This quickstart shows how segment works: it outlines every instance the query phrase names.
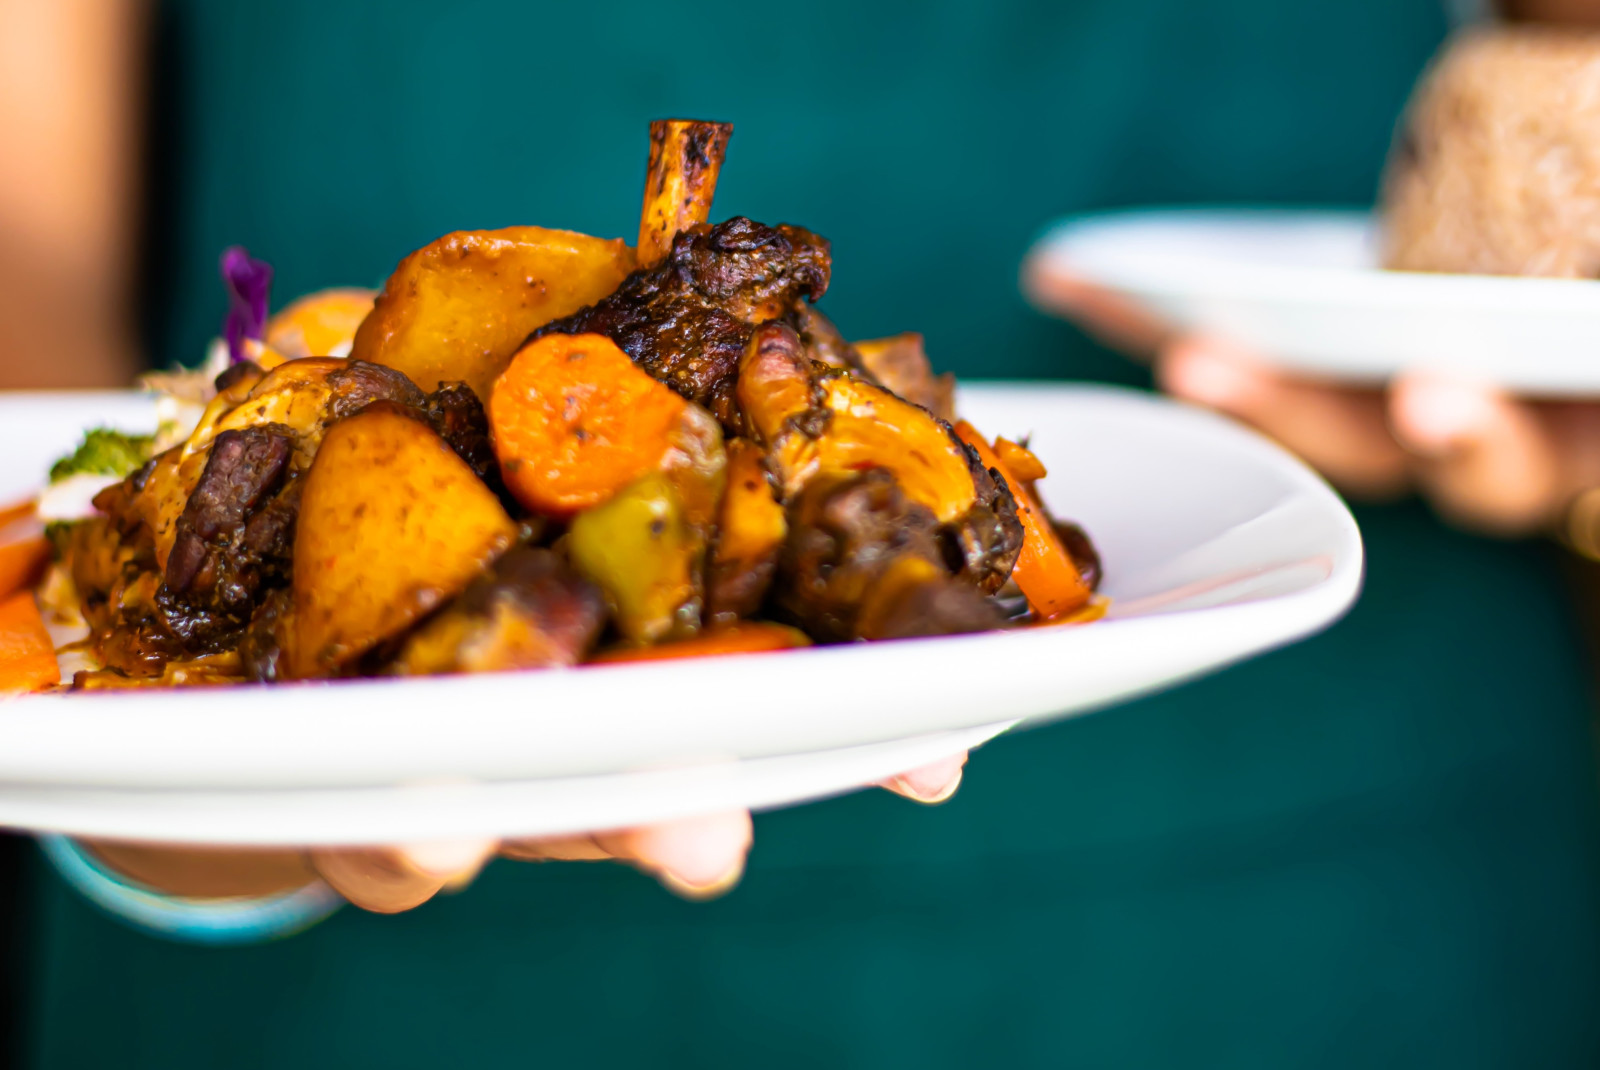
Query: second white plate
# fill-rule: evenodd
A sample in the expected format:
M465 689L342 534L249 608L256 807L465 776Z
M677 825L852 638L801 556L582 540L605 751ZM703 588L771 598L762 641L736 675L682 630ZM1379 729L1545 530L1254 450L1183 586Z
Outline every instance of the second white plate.
M1024 269L1024 286L1036 305L1063 312L1063 282L1076 279L1100 285L1152 312L1175 328L1218 334L1250 348L1266 360L1315 376L1358 383L1378 383L1406 370L1439 370L1542 396L1600 396L1600 281L1386 272L1378 268L1372 218L1368 213L1297 210L1158 209L1107 213L1064 221L1051 229L1031 251Z

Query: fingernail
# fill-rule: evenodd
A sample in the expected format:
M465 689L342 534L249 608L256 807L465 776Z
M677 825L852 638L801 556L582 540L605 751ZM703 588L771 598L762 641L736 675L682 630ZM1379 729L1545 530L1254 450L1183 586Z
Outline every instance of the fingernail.
M1393 420L1396 432L1410 449L1427 453L1447 453L1485 435L1494 420L1494 401L1491 392L1481 386L1444 379L1415 379L1401 385L1395 392Z
M952 797L959 788L963 778L963 770L958 769L953 777L937 788L931 789L925 784L915 784L905 776L897 776L891 779L891 783L897 792L919 803L930 805L941 803Z
M1222 407L1238 403L1258 389L1260 378L1256 372L1239 361L1205 347L1191 345L1175 350L1162 367L1162 384L1169 393L1210 406Z
M492 840L447 840L406 845L402 850L407 863L420 874L439 879L470 880L492 854L496 842Z
M722 875L709 882L697 881L664 868L657 872L657 876L661 883L674 893L687 899L700 900L714 898L729 890L739 882L744 870L744 863L741 859Z

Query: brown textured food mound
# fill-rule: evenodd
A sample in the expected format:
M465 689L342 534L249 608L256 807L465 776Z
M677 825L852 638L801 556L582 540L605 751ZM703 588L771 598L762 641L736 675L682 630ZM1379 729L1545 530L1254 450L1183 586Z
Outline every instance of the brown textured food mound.
M1385 185L1385 267L1398 270L1588 278L1600 277L1600 34L1527 27L1483 29L1462 35L1436 61L1417 89L1390 159Z

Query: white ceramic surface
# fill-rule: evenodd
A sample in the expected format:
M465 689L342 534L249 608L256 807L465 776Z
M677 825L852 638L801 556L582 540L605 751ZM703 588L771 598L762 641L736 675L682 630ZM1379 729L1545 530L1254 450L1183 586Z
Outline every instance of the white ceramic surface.
M1313 473L1264 439L1217 417L1139 393L1106 388L1014 384L964 389L962 412L991 434L1027 434L1051 471L1044 490L1057 513L1083 522L1104 554L1112 613L1096 624L682 662L595 667L559 672L209 690L36 696L0 703L0 824L92 834L199 842L348 843L463 834L529 835L616 826L736 805L779 805L842 791L979 743L1014 722L1078 714L1192 677L1314 632L1338 617L1356 596L1363 566L1359 534L1343 504ZM0 396L0 501L24 492L87 423L139 428L150 421L148 403L128 395Z
M1385 272L1377 267L1372 219L1367 213L1294 210L1160 209L1116 212L1067 220L1053 227L1035 246L1024 267L1024 287L1038 306L1061 312L1060 279L1074 278L1095 282L1141 305L1177 328L1215 333L1248 346L1265 359L1315 376L1372 384L1409 370L1441 370L1539 396L1600 396L1600 281Z

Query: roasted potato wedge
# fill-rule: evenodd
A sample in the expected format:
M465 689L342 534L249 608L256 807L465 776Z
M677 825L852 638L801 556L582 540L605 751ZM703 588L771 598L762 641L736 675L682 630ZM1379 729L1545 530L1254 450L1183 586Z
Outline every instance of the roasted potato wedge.
M788 530L783 506L777 502L764 465L764 451L748 439L735 439L727 445L727 485L719 513L716 542L710 560L707 584L707 611L710 622L725 623L753 615L760 607L772 580L778 555Z
M446 382L464 381L485 400L494 381L530 333L542 325L571 314L611 293L634 268L634 253L620 240L606 240L578 233L530 226L488 231L457 231L410 254L389 278L372 311L356 332L350 356L390 366L404 373L427 393Z
M378 402L331 427L305 479L294 549L294 627L287 653L289 675L302 678L337 675L368 650L392 638L463 589L514 541L516 526L493 493L429 426L391 402Z

